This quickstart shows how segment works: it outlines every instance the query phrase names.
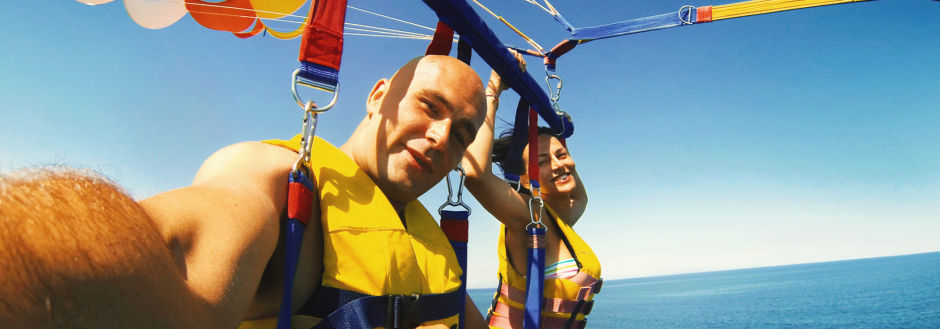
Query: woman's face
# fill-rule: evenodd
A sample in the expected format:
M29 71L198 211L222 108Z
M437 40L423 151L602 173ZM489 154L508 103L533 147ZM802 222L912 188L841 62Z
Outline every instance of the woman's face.
M539 135L539 155L538 159L539 175L538 179L541 187L541 194L550 195L560 193L569 193L574 190L576 183L574 176L576 172L575 163L569 154L567 149L563 146L559 140L551 135ZM528 145L523 153L523 159L528 171Z

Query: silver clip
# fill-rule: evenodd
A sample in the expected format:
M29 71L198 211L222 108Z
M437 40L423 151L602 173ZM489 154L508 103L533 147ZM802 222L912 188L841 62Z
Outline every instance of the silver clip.
M439 216L442 212L447 206L463 207L468 212L468 216L472 212L471 208L463 202L462 198L462 194L466 175L465 171L462 167L462 165L459 165L453 170L459 172L460 179L457 194L457 200L455 201L452 199L454 194L452 184L450 178L450 173L447 174L446 179L448 190L448 194L447 201L443 205L439 207Z

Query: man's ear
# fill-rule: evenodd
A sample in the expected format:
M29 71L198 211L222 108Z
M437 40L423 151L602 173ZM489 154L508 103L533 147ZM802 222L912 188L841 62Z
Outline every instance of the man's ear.
M383 78L376 83L369 95L367 102L367 112L369 117L378 112L386 95L388 94L388 90L390 86L389 80Z

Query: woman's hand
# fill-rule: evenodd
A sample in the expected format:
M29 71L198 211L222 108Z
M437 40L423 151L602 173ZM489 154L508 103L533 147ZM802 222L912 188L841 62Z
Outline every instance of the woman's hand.
M487 95L493 95L493 97L498 98L502 91L509 89L508 84L503 83L500 76L494 71L491 71L491 76L488 83L485 91ZM526 63L521 54L514 50L510 49L509 50L516 58L518 62L518 66L522 73L526 71Z

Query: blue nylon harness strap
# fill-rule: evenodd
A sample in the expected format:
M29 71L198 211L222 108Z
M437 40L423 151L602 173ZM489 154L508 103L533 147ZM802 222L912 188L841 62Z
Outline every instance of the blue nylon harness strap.
M457 292L459 296L465 296L467 287L466 283L467 275L467 261L468 242L462 241L450 240L450 243L455 252L458 263L463 272L460 277L461 285ZM469 221L469 211L455 211L441 210L441 219ZM460 314L458 328L463 329L466 315L465 313L466 303L466 298L460 298L457 302L457 308Z
M689 6L681 8L679 12L670 13L642 18L593 27L568 29L572 32L569 40L587 41L655 30L685 25L691 25L696 21L697 9L693 7Z
M527 284L523 324L523 329L539 329L541 321L541 314L544 304L542 296L544 285L545 251L544 247L540 241L544 241L545 231L544 226L527 229L531 241L528 247L528 270L526 278Z
M292 288L294 280L305 225L298 218L289 218L287 221L286 247L284 281L284 287L277 328L279 329L290 329ZM300 183L309 190L314 190L312 181L301 170L293 173L289 174L289 183Z
M508 152L508 156L506 160L507 168L502 168L508 173L518 175L524 174L525 169L521 164L522 155L528 140L528 110L531 103L521 97L517 107L515 118L515 122ZM519 168L523 168L521 172L516 172Z
M457 58L466 64L470 66L470 62L472 53L472 47L469 42L465 38L461 37L458 42L458 47Z
M518 63L516 59L482 19L465 0L423 0L437 15L439 20L451 27L463 38L467 40L479 56L489 64L500 76L506 82L522 97L530 101L543 119L554 131L561 132L563 128L562 123L556 114L546 93L530 74L521 72L518 68Z
M301 61L300 71L297 76L302 79L302 82L331 92L335 90L338 83L338 77L339 71L325 66L316 64L311 62Z
M406 328L411 328L425 322L444 319L457 314L458 301L464 300L465 292L461 296L460 291L441 294L410 295L391 295L375 296L337 288L321 286L300 310L299 314L312 316L324 319L311 329L354 329L384 327L391 329Z

